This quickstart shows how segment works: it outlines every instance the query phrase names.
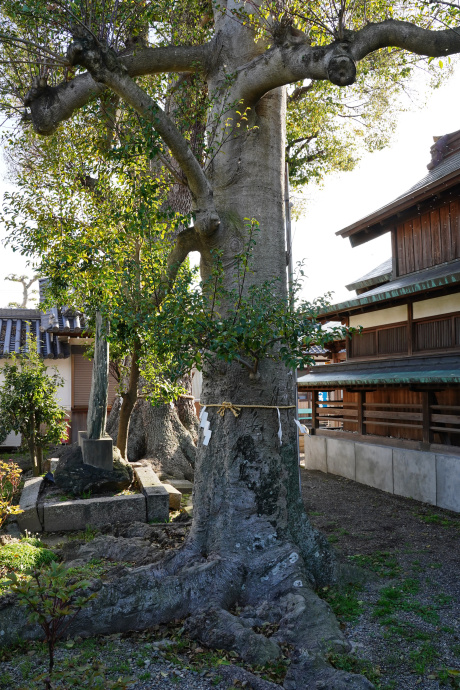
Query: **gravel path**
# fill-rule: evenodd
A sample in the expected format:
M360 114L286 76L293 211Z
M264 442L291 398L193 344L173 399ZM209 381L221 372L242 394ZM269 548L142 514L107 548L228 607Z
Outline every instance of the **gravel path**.
M328 536L345 564L362 566L365 573L364 584L345 586L342 592L331 591L324 594L338 614L353 649L353 655L336 661L352 670L364 672L376 686L388 690L436 690L440 688L460 688L460 515L401 497L388 494L343 478L318 472L302 470L302 488L305 505L315 526Z

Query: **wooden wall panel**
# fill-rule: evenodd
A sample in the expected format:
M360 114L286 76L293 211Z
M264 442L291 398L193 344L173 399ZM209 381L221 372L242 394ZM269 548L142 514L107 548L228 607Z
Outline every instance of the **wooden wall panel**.
M460 201L456 200L450 204L451 225L452 253L452 259L460 258Z
M406 325L390 328L382 329L378 331L378 354L384 355L385 354L406 353L408 348L407 337L407 326Z
M422 393L399 388L397 389L384 389L366 393L366 403L382 403L405 404L411 405L422 403ZM390 436L394 438L400 438L414 440L422 440L422 429L413 429L406 427L388 426L380 426L366 423L366 433L379 436ZM397 408L401 411L413 411L414 408L405 408Z
M441 237L440 216L439 209L430 212L431 238L432 256L431 265L435 265L440 263L441 257Z
M452 328L452 319L439 319L435 321L416 322L414 325L414 342L416 351L431 350L436 350L453 347Z
M355 334L352 336L351 351L352 357L362 357L374 355L376 354L376 334L375 330L370 332L364 332L360 334Z
M73 366L72 370L73 382L72 408L87 408L88 406L91 384L93 360L89 360L82 354L76 353L72 355L73 359ZM108 406L111 407L114 401L118 384L114 377L109 372L108 401Z
M409 273L413 272L415 269L414 248L413 229L413 225L412 221L408 221L404 223L404 246L406 261L406 272Z
M404 225L402 224L397 226L396 234L397 234L398 267L398 275L403 275L407 273L406 266L406 258L404 246Z
M413 220L413 242L414 264L414 270L416 271L420 270L425 267L423 265L422 240L422 228L421 219L418 217Z
M426 268L432 265L431 238L431 231L430 218L428 213L421 216L421 220L422 236L421 234L422 246L422 268Z
M441 249L440 254L441 258L441 262L446 262L451 260L452 256L452 243L451 239L450 216L450 207L447 205L440 208L440 227Z
M398 275L403 275L439 264L460 258L460 201L456 200L449 203L445 203L410 220L404 221L397 226L395 247L397 254Z

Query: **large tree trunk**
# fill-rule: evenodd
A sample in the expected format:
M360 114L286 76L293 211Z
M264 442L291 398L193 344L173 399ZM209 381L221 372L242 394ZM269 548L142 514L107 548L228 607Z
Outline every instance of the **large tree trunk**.
M182 423L174 405L164 405L153 407L148 401L141 398L136 403L131 415L127 444L127 458L131 463L141 459L148 459L154 470L163 480L172 478L193 480L196 455L196 447L188 430ZM116 439L122 404L121 397L117 397L112 408L107 424L107 433Z
M139 368L139 346L137 343L133 349L130 365L130 372L127 390L122 397L122 401L119 410L118 431L116 437L116 445L120 451L123 458L127 460L127 453L128 437L131 415L138 397L138 388L140 375Z

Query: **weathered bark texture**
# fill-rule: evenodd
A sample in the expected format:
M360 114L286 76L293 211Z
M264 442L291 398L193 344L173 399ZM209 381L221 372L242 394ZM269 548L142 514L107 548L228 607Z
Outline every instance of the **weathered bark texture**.
M121 397L121 405L118 406L119 411L118 424L118 430L115 441L118 448L123 458L127 460L127 451L128 437L131 415L137 400L140 374L138 356L139 358L139 346L135 346L131 356L129 380L126 392Z
M96 325L94 351L94 359L92 373L92 378L87 420L87 428L88 438L93 439L98 439L103 437L106 425L107 415L108 391L109 359L109 345L106 337L106 324L103 323L101 312L96 312Z
M183 478L193 481L194 475L194 468L197 450L192 437L179 418L175 405L165 405L154 407L147 401L140 398L135 405L131 417L129 428L127 447L127 458L131 463L144 458L149 460L154 470L162 479L173 478ZM115 439L117 435L121 404L121 398L117 397L112 408L107 424L107 433Z
M174 403L180 420L192 437L194 443L196 444L198 440L199 422L197 415L193 398L191 397L192 385L192 378L191 373L181 378L180 384L187 390L189 397L182 396L175 400Z

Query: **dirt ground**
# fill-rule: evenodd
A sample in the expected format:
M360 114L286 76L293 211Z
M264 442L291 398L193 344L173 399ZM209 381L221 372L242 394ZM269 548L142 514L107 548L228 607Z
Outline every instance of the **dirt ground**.
M341 591L327 589L321 593L333 607L352 646L352 654L330 660L337 666L365 674L378 688L405 690L421 688L431 690L443 687L460 688L460 515L401 497L391 495L343 478L314 471L301 470L302 494L313 524L326 535L336 549L342 564L359 566L364 576L361 584L354 582L351 576L345 578Z

